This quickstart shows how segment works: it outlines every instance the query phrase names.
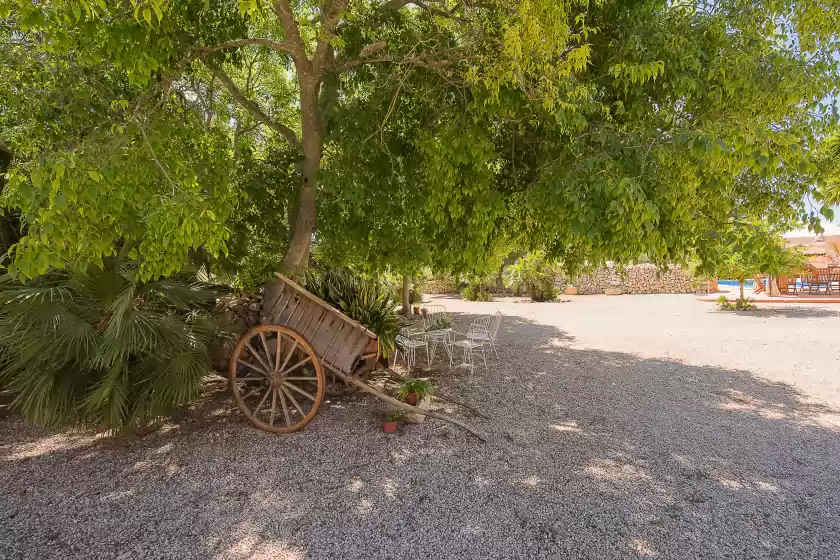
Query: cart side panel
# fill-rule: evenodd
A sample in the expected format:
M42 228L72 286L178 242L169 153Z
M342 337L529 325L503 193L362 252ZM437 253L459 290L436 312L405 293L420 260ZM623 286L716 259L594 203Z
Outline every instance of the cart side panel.
M333 365L343 372L347 373L352 369L352 365L358 355L354 352L359 343L359 341L362 337L367 338L364 333L353 328L344 335L340 346L336 344L328 359Z
M303 326L301 322L305 322L306 318L311 315L314 306L318 306L311 300L304 297L290 317L287 326L297 332L301 332Z
M308 339L319 359L323 359L327 351L330 347L336 335L343 325L343 322L336 318L333 313L327 312L317 331Z
M329 313L323 308L317 305L309 318L302 322L301 333L307 340L313 340L317 332L319 332L323 324L329 318Z

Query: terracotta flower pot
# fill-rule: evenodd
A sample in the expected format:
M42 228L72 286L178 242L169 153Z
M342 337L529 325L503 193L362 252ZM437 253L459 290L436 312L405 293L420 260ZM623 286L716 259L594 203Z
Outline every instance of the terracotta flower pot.
M398 421L387 421L383 423L383 432L385 433L392 434L397 432L398 425Z
M578 295L579 291L577 287L572 286L568 286L565 290L565 295Z
M416 315L420 315L421 313L421 308L418 306L414 306L413 309L414 314Z
M413 393L408 393L405 398L405 402L410 405L412 406L416 406L418 401L418 397L417 393L411 392Z

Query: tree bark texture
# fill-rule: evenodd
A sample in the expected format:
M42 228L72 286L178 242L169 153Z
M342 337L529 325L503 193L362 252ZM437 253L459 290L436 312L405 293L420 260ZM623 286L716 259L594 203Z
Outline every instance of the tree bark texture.
M410 302L410 278L407 274L403 276L402 290L401 294L402 300L402 311L404 315L408 315L411 311Z

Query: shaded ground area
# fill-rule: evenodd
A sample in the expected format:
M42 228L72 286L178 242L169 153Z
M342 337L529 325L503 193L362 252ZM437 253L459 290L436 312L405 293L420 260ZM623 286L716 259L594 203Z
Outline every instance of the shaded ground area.
M277 437L248 428L223 394L213 394L179 426L127 443L76 433L51 434L28 428L11 416L0 423L0 556L14 558L361 558L839 558L840 552L840 415L829 403L834 393L818 381L839 383L838 346L822 331L838 326L836 315L720 314L690 297L644 296L613 298L592 296L565 304L471 303L442 299L463 324L479 313L504 310L499 360L470 378L463 371L435 373L441 387L492 414L493 420L469 419L491 436L486 445L439 421L407 427L395 438L380 433L378 415L381 403L362 395L326 407L302 433Z

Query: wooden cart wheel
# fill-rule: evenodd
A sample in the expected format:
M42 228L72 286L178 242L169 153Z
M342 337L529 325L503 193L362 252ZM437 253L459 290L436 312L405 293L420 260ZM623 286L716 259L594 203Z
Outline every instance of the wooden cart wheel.
M312 419L323 401L326 383L321 364L310 345L300 334L286 327L277 325L261 325L252 329L242 337L235 348L231 359L228 377L230 389L237 405L255 427L275 433L289 433L300 429Z

